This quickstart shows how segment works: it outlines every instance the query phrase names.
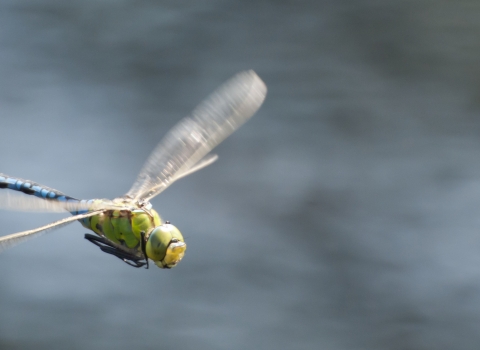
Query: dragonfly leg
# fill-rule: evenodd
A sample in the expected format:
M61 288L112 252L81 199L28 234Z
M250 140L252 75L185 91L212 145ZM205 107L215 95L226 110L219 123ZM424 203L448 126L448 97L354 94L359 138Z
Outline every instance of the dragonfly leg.
M143 231L142 230L140 234L141 236L141 246L142 252L144 255L146 263L146 269L150 268L149 267L148 257L146 253L146 245L145 232Z
M106 238L90 234L85 234L85 239L99 247L103 252L113 255L120 259L129 265L138 268L142 267L146 265L148 266L148 259L146 263L142 261L143 259L131 254L126 252L114 246L114 244L108 240Z

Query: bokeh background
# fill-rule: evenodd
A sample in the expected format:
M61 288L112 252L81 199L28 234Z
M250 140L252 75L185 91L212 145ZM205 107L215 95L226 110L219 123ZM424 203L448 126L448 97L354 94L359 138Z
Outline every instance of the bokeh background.
M476 1L414 0L210 1L3 0L0 9L0 171L46 184L77 198L113 198L127 192L149 153L165 132L227 78L244 69L254 69L267 83L270 92L259 114L217 148L218 163L174 185L152 202L160 214L181 229L189 245L185 259L173 271L134 269L103 253L82 238L86 230L76 223L0 254L0 349L399 349L480 349L480 3ZM41 226L62 216L53 214L0 211L1 235Z

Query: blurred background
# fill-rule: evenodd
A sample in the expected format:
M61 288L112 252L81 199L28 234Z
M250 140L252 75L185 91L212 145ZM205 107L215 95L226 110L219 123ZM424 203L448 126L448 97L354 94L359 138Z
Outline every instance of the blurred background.
M270 88L265 104L254 118L216 149L221 159L210 167L177 183L152 201L156 209L182 231L189 246L184 260L174 270L134 269L82 239L86 230L76 223L6 251L0 255L0 349L330 349L478 349L480 345L480 41L480 4L476 1L313 0L309 1L195 1L3 0L0 7L0 172L30 179L80 198L113 198L127 192L148 155L167 130L224 81L241 70L254 69ZM63 216L49 214L0 211L2 235L40 226Z

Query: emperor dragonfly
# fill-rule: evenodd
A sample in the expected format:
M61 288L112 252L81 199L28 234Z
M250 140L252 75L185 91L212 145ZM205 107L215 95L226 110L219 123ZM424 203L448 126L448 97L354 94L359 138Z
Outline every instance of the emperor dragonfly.
M1 191L0 207L9 209L26 210L69 211L72 216L35 229L0 237L0 251L53 229L60 227L78 220L85 227L91 230L96 234L85 234L85 238L99 247L102 251L115 256L134 267L148 266L149 258L160 268L172 268L180 262L185 254L186 244L181 232L168 221L163 222L159 215L152 207L150 200L162 192L174 182L213 163L219 157L208 153L244 123L258 110L265 98L267 89L263 81L252 71L246 71L238 74L225 83L206 99L187 117L183 119L166 134L148 158L132 187L124 196L111 200L105 199L79 200L66 195L59 191L28 180L13 177L0 173L0 189L9 189L17 192ZM12 195L21 192L30 196Z

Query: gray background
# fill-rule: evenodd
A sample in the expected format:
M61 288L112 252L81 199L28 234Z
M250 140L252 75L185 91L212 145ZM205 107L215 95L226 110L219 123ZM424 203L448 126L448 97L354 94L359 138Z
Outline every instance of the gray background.
M304 1L122 1L4 0L0 4L0 171L15 176L29 178L79 198L112 198L127 192L147 156L165 132L215 88L238 71L254 68L270 88L267 100L256 116L218 148L219 163L174 185L152 202L161 215L181 229L188 243L186 258L172 271L134 269L103 253L82 238L86 230L76 223L0 254L0 349L478 349L480 345L480 66L480 6L477 1L360 1L356 0ZM0 211L1 235L37 227L63 216L59 215Z

